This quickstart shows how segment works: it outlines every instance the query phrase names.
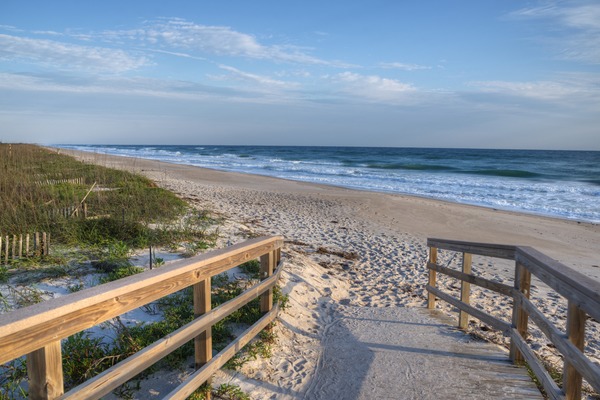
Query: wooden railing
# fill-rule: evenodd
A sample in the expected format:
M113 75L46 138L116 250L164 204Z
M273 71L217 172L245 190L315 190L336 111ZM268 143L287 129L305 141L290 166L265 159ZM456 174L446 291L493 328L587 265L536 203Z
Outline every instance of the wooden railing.
M459 327L466 329L469 314L510 337L510 359L517 363L526 362L539 380L549 397L553 399L580 399L582 391L582 377L598 392L600 392L600 367L589 359L583 352L585 333L585 323L588 316L600 322L600 282L587 277L550 258L530 247L474 243L437 239L428 239L427 243L430 250L429 261L428 308L435 308L436 296L459 309ZM566 299L568 303L566 335L562 332L529 300L532 274ZM524 339L527 334L529 317L563 356L563 387L560 389ZM503 321L470 305L470 283L513 298L512 321ZM493 281L471 274L471 255L478 255L515 260L515 277L513 286ZM439 290L436 286L437 272L451 276L461 281L461 300ZM463 253L462 272L438 264L438 249Z
M185 399L207 380L237 352L276 318L278 306L273 306L272 288L276 283L281 272L280 260L283 237L275 236L254 239L223 249L214 251L166 266L44 302L0 316L0 365L27 354L27 365L29 384L29 397L35 399L94 399L102 397L187 342L194 340L197 371L165 397L169 399ZM74 334L185 288L193 285L195 319L167 336L64 394L60 340ZM211 277L260 256L261 282L248 289L237 297L211 310ZM211 326L259 296L263 317L212 359Z

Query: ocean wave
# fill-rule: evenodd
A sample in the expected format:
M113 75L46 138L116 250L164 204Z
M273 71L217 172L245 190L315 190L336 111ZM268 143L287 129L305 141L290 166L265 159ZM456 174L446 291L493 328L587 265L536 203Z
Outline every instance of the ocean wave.
M420 164L393 163L386 164L381 163L374 163L370 164L366 164L367 168L375 169L394 170L404 170L427 171L452 171L457 169L449 166L442 165Z
M482 170L457 171L457 172L465 174L481 175L490 176L504 177L521 178L537 178L545 176L542 174L524 170L498 169L486 169Z
M600 179L586 179L584 180L581 181L587 183L594 185L596 185L600 186Z

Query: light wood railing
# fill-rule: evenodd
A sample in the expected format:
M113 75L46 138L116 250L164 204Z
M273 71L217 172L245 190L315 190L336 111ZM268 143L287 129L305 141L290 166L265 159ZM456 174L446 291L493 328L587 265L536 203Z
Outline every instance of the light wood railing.
M548 257L531 247L463 242L430 238L427 243L430 251L429 260L428 308L435 308L436 298L442 299L459 309L458 326L465 329L470 315L500 331L510 338L510 359L517 363L526 362L542 384L549 397L553 399L580 399L582 391L582 377L598 392L600 392L600 367L589 359L583 352L585 333L585 323L588 316L600 322L600 282L591 279ZM532 274L566 299L568 303L566 334L561 331L529 300ZM555 382L524 339L527 334L529 317L562 354L564 362L562 390ZM470 284L473 284L513 298L512 321L503 321L470 305ZM482 278L471 273L471 255L478 255L515 260L515 278L512 286ZM461 281L461 298L457 299L436 287L437 273L443 273ZM462 253L462 272L438 264L438 249L448 250Z
M197 371L165 397L169 399L184 399L205 382L237 352L277 317L278 305L273 306L272 289L281 274L281 249L283 245L283 237L276 236L252 239L236 245L177 262L166 266L44 302L0 316L0 365L27 354L27 364L30 399L97 399L113 390L187 342L194 340ZM177 330L66 393L63 387L61 340L69 336L190 286L193 286L195 319ZM261 262L261 282L248 289L237 297L211 310L211 277L258 257ZM211 326L259 296L263 317L212 359Z

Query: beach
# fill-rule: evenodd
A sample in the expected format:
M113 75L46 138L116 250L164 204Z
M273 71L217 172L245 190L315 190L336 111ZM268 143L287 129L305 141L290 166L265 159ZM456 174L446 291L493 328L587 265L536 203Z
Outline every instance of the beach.
M207 209L225 217L221 245L235 243L254 236L277 234L285 236L283 287L290 297L290 308L281 314L277 327L278 343L270 359L249 363L239 374L220 373L214 379L238 384L254 398L301 398L310 388L310 382L319 366L328 329L344 307L407 307L422 308L426 306L427 252L426 240L431 237L466 241L530 246L595 280L600 280L600 225L446 202L410 196L363 191L233 172L225 172L142 159L113 156L60 149L61 153L71 154L84 161L140 173L154 180L158 185L174 192L200 209ZM514 270L510 263L474 256L473 271L483 276L512 285ZM567 305L540 282L533 279L532 300L546 313L560 318ZM473 289L472 303L495 315L510 315L510 305L491 297L485 291ZM586 350L596 362L600 353L600 330L597 322L589 322ZM551 363L559 360L538 332L532 331L532 348ZM500 344L504 343L502 337L482 328L480 323L473 320L469 327L474 333ZM461 261L441 254L441 260L452 266ZM453 282L440 279L440 285L456 292ZM439 302L441 309L449 312L450 308Z

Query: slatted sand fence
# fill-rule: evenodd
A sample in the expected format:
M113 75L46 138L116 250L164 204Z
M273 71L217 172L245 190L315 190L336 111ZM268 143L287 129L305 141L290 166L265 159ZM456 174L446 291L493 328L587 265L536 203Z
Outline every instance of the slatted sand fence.
M26 354L29 385L29 396L33 399L97 399L107 394L186 343L193 340L195 345L195 362L198 369L189 378L165 397L169 399L185 399L277 317L278 305L273 305L273 288L281 273L281 250L284 238L278 236L258 238L171 264L166 266L44 302L0 316L0 365ZM194 320L66 393L63 387L61 340L69 336L190 286L193 286ZM245 262L260 257L261 281L231 300L211 310L211 277L224 272ZM260 308L264 315L254 324L214 357L212 357L212 326L260 295Z
M430 250L429 263L428 308L433 309L437 298L444 300L459 309L458 326L466 329L469 314L501 332L510 339L510 359L516 363L527 363L551 399L580 399L582 394L582 379L586 380L595 390L600 393L600 366L595 363L584 353L585 328L588 317L600 322L600 283L550 258L531 247L465 242L430 238L427 243ZM530 299L532 274L568 301L566 332L561 331ZM559 387L526 341L530 319L563 356L563 386ZM475 275L471 272L472 254L515 261L514 285L511 286ZM485 312L471 305L470 292L470 284L476 285L512 299L512 321L504 321ZM444 292L436 285L438 272L461 280L461 298L459 299ZM438 261L438 253L440 249L462 253L462 272L442 265Z
M6 235L0 234L0 264L8 264L11 260L15 260L21 258L44 256L49 254L50 234L45 232L36 232L32 234L18 234Z

